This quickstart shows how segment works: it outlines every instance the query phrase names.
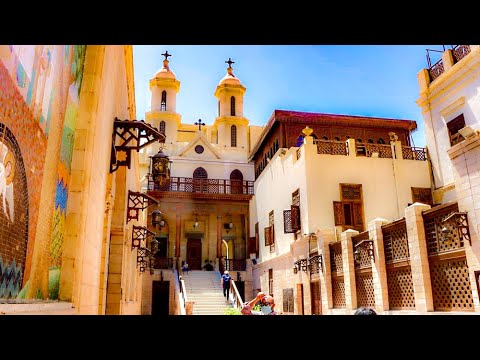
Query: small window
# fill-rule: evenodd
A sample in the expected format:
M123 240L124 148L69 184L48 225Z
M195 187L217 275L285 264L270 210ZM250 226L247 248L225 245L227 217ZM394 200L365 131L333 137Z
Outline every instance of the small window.
M328 140L328 137L327 136L323 136L322 139L324 140Z
M350 136L347 135L345 138L346 140L350 139Z
M166 104L167 94L165 90L162 91L161 106L161 111L166 111Z
M340 138L339 137L335 137L335 141L340 141Z
M379 138L377 142L379 144L385 144L385 140L383 138Z
M237 145L237 127L234 125L232 125L231 128L231 147L236 147Z
M453 146L460 142L464 140L464 138L458 131L461 129L465 127L465 122L463 113L452 120L447 123L447 125L449 136L451 146Z
M231 104L231 116L236 116L235 105L235 97L233 96L232 95L230 100Z
M368 139L368 141L366 142L373 144L374 142L374 140L372 139Z
M204 147L201 145L197 145L195 148L195 152L199 154L202 154L204 151Z

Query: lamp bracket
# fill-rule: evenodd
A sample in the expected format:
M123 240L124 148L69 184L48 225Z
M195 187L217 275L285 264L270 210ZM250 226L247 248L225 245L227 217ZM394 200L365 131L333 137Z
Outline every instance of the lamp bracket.
M141 242L144 241L146 247L146 241L150 236L154 236L156 234L143 226L137 226L133 225L132 236L132 250L135 248L140 248L141 246Z
M133 150L138 151L156 141L163 142L165 141L165 135L159 132L159 130L142 120L121 120L115 117L113 125L112 141L110 165L110 173L114 172L121 166L127 166L130 170L131 160L131 151ZM125 160L119 160L117 157L117 151L122 151L126 153L126 156ZM116 145L118 139L120 144Z
M138 216L139 210L143 210L150 206L159 204L158 200L144 193L137 192L133 192L129 190L128 193L128 197L127 220L127 224L130 220L134 219L138 221Z

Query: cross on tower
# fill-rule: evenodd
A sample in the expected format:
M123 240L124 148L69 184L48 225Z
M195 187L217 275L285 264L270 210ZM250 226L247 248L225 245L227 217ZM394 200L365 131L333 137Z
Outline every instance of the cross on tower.
M169 54L168 55L168 50L164 53L160 55L163 55L165 58L165 60L168 60L168 57L173 55Z
M225 63L227 63L231 69L231 64L236 63L230 59L232 58L229 58L227 62L226 60Z
M205 126L205 123L202 123L201 119L199 119L198 122L193 123L196 125L198 125L199 129L200 132L201 130L201 126Z

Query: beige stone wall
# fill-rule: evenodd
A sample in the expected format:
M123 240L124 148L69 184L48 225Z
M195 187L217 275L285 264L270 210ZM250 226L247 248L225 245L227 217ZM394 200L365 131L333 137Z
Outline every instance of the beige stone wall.
M163 281L169 281L169 314L173 315L177 314L178 310L178 297L175 290L175 274L173 270L156 270L152 276L148 270L143 274L141 278L142 286L142 290L141 315L151 315L152 311L152 293L153 281L161 281L163 275Z
M453 64L451 54L451 50L447 50L442 56L444 63L445 71L434 82L425 81L424 68L419 74L420 95L417 102L422 110L426 137L426 141L432 163L436 189L452 184L454 181L452 164L447 154L447 150L451 147L446 123L463 113L466 125L470 125L474 129L480 129L480 94L478 90L480 86L480 48L476 45L471 45L471 53L464 57L460 62Z
M71 300L78 313L85 314L122 313L121 302L126 303L125 313L139 313L139 300L126 304L131 297L126 290L122 292L131 266L136 265L124 260L122 265L117 262L117 257L131 259L130 253L131 224L126 224L125 201L127 190L138 191L139 185L138 161L134 154L132 168L127 172L121 168L118 173L110 174L111 137L114 117L126 119L130 118L132 105L131 81L128 77L134 75L129 67L133 60L128 46L88 46L76 128L72 164L72 177L67 210L67 231L62 260L62 274L60 288L60 299Z

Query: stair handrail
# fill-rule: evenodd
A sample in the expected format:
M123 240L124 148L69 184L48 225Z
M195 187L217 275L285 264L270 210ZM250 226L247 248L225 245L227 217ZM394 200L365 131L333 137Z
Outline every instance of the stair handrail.
M231 278L230 285L230 290L231 294L233 297L233 306L239 310L241 310L243 306L243 301L236 286L235 281L232 279Z
M186 315L186 311L185 306L186 300L185 302L186 295L184 281L180 276L177 270L173 269L174 273L175 285L176 294L179 295L178 298L178 304L180 312L180 315Z

